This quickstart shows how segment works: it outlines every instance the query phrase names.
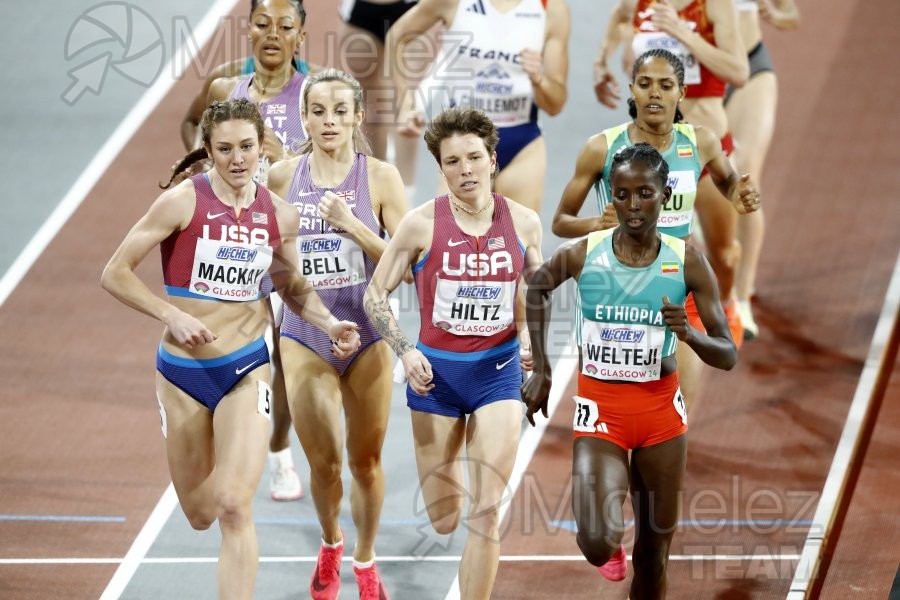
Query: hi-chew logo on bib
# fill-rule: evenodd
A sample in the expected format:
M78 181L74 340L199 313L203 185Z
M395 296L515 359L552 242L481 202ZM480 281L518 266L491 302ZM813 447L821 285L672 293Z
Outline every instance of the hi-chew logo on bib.
M306 254L310 253L335 252L340 250L342 241L341 238L331 237L333 238L327 238L305 239L300 242L300 252Z
M461 286L457 292L457 297L462 298L479 299L494 300L498 299L502 288L498 285L477 285L473 286Z
M220 246L216 256L220 259L225 260L232 260L240 262L252 262L258 254L258 249L232 246Z

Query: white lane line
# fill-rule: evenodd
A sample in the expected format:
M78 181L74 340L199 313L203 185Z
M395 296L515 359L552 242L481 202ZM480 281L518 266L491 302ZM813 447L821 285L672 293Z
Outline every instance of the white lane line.
M156 82L147 90L107 140L47 219L16 258L0 280L0 308L14 290L46 248L80 205L121 151L175 83L184 73L186 66L192 64L194 53L191 44L185 44L179 51L180 55L177 59L173 56L164 68ZM202 48L211 39L220 19L232 10L238 0L217 0L193 32L198 48Z
M169 485L144 525L102 594L99 600L117 600L123 592L139 567L144 561L147 553L154 542L176 506L178 501L173 485Z
M503 504L499 512L499 522L502 524L524 475L543 436L577 368L578 356L573 333L563 350L563 354L553 369L552 374L553 380L548 401L548 418L544 419L539 413L535 419L536 423L535 427L527 425L519 443L516 459L508 484L509 492L507 496L510 501ZM460 600L459 579L457 574L444 600Z
M885 364L888 345L900 307L900 256L898 256L859 382L852 401L840 440L837 446L804 547L787 596L787 600L802 600L806 597L812 582L816 578L824 542L831 530L847 481L850 469L856 457L860 436L871 403L875 385L882 368L892 369L892 365Z
M795 561L800 559L800 554L719 554L715 555L671 555L668 560L685 562L690 561L724 562L731 561ZM113 558L66 558L0 559L0 566L7 565L75 565L114 564L122 563L125 559ZM499 557L500 562L586 562L582 554L576 555L512 555ZM448 563L461 561L461 555L429 556L424 557L399 555L395 556L378 555L378 563L416 563L421 562ZM219 557L145 557L139 563L143 565L206 564L216 563ZM260 557L260 563L304 563L313 564L318 560L316 555L304 556ZM344 557L342 562L351 562L353 557ZM631 555L626 556L631 561Z
M222 18L234 9L238 0L216 0L193 31L196 45L185 44L175 52L152 87L148 89L97 154L55 211L32 239L0 282L0 306L71 215L127 143L192 63L198 50L206 46L217 29ZM101 596L101 600L118 600L177 504L177 497L171 483L163 494Z

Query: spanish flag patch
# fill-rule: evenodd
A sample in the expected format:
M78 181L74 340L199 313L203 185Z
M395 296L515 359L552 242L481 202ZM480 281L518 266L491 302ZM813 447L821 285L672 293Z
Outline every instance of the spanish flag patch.
M680 269L678 262L663 262L661 265L661 270L663 274L667 274L678 273Z
M677 154L679 158L688 158L694 156L693 149L691 145L677 145Z

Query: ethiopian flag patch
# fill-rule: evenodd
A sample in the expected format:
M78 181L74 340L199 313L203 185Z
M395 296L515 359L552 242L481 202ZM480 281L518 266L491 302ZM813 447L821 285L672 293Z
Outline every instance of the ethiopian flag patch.
M668 274L676 273L680 272L679 263L675 262L663 262L661 265L661 270L663 274Z
M677 145L677 154L679 158L688 158L694 156L693 149L691 145Z

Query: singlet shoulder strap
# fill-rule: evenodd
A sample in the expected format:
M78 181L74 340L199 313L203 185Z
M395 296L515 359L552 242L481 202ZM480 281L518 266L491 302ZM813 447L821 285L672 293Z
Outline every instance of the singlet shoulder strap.
M660 233L661 238L661 242L667 246L678 256L679 259L683 264L685 256L685 249L686 245L684 240L664 233Z
M628 123L626 123L604 130L602 133L606 139L607 143L607 148L610 149L615 140L619 138L621 135L627 131Z
M594 231L588 234L587 239L587 246L586 253L588 254L607 238L611 236L615 230L615 228L596 231Z
M695 145L697 144L696 132L693 125L684 123L676 123L672 126L675 130L683 135L687 138Z

